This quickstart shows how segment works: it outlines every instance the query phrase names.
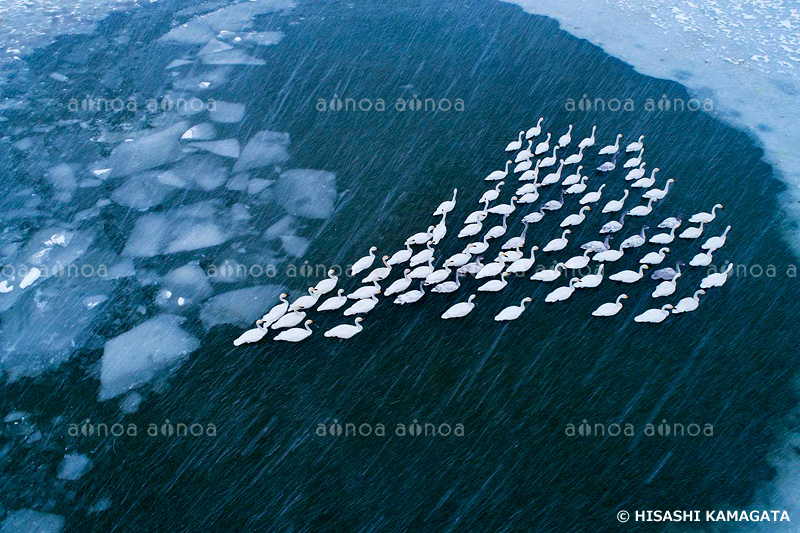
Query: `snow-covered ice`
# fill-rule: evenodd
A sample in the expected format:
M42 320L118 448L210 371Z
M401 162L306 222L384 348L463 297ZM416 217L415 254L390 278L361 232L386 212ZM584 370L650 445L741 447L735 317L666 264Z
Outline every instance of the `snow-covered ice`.
M29 509L24 509L9 512L5 519L0 526L0 533L58 533L62 531L65 524L65 520L62 516L54 514L40 512Z
M315 219L328 219L333 212L337 196L335 177L333 173L327 171L310 169L293 169L281 173L275 188L276 198L283 208L290 214L301 217Z
M71 481L79 479L91 469L92 461L86 455L75 453L66 454L59 465L56 476L58 479Z
M275 284L264 284L258 286L234 290L217 295L205 302L199 314L205 328L209 329L218 324L232 324L240 326L251 325L275 304L280 294L285 291L285 287Z

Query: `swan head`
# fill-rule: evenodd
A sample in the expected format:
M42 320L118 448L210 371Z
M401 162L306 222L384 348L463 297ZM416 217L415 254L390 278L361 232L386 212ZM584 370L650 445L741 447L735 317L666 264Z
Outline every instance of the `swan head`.
M358 317L355 319L355 323L358 324L364 320L364 318L362 317Z
M305 325L308 325L314 322L314 321L310 319L305 321Z
M284 299L289 297L288 293L281 293L279 297L279 299Z
M675 183L675 180L671 178L669 179L668 179L666 183L669 184L671 183Z
M714 208L723 209L724 206L721 204L715 204Z
M624 294L622 294L617 298L620 299L627 299L629 298L628 295Z
M670 253L670 249L668 247L664 247L658 252L663 253Z
M375 246L371 246L373 247L370 247L369 251L371 254L377 251L379 249ZM433 227L432 225L431 227Z
M670 304L666 304L660 309L665 310L670 310L674 308L674 306Z
M335 270L332 268L328 270L328 276L332 277L336 277Z
M528 303L533 301L532 298L528 297L526 297L521 300L521 303Z
M644 270L645 270L649 269L649 266L647 265L643 265L640 267Z
M538 251L540 248L539 247L534 245L531 249L533 251Z
M473 294L469 296L467 302L471 302L470 303L477 297L475 296L477 295Z

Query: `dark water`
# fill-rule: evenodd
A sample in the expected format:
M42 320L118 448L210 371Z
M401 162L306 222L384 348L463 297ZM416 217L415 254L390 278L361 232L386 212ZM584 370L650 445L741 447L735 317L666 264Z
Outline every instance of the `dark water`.
M424 230L433 220L428 214L458 186L460 199L437 257L447 257L465 246L453 236L487 185L482 177L504 165L503 146L542 115L556 138L574 123L573 146L598 124L597 149L623 132L625 143L645 133L647 168L662 167L657 184L673 176L676 186L648 219L629 219L616 242L668 216L706 211L717 201L726 207L703 238L733 226L726 246L715 254L715 264L776 265L777 277L738 276L705 297L698 312L673 317L658 327L632 323L633 315L692 294L705 272L694 269L684 275L673 298L651 300L652 279L623 289L631 298L617 318L591 320L590 311L622 292L612 281L556 305L544 304L544 295L567 280L544 285L517 278L501 293L478 296L476 310L464 320L443 322L437 316L478 286L472 279L455 295L430 295L412 307L391 306L384 300L365 322L365 330L350 342L332 342L318 333L295 347L267 343L233 350L230 342L241 330L219 326L172 379L167 393L150 396L137 413L121 417L115 403L95 404L99 382L83 371L101 355L91 351L36 383L24 382L8 387L9 405L78 421L87 418L148 424L165 420L216 424L216 438L64 438L58 443L92 455L96 465L51 510L66 515L70 531L263 530L616 530L619 509L713 509L743 506L776 474L766 461L788 410L795 405L797 282L785 270L794 260L781 238L789 224L775 199L782 188L751 138L700 112L645 112L646 98L690 98L680 85L643 76L592 46L561 31L553 20L527 15L514 6L485 1L422 3L402 0L385 6L368 3L303 3L287 17L264 17L261 26L286 30L285 41L262 52L267 66L237 80L215 96L248 103L243 135L265 128L291 132L293 165L336 171L339 190L347 191L334 218L321 230L305 257L312 263L343 263L363 255L371 244L391 255L409 234ZM318 112L316 102L334 95L356 99L463 98L464 112ZM105 22L109 28L137 27L142 44L118 65L122 71L170 61L149 40L165 31L155 7ZM603 199L557 258L569 258L611 218L598 212L607 200L620 197L624 184L620 169L607 178L590 174L589 191L606 182ZM634 100L634 112L566 112L565 100L583 96ZM564 429L585 419L592 423L631 423L636 437L569 437ZM465 426L464 437L393 436L395 425L414 421ZM646 437L645 424L713 424L713 437ZM317 436L317 424L385 424L388 437ZM528 242L542 245L562 232L554 222L577 210L574 197L560 213L529 229ZM8 493L7 507L48 493L25 484L42 476L30 466ZM535 301L518 321L500 326L490 317L527 295ZM699 242L675 242L664 266L693 257ZM652 244L609 266L611 272L633 267ZM114 501L109 511L88 515L87 508L105 495ZM290 278L285 282L300 292L312 281ZM338 322L338 316L319 319L318 332ZM588 170L603 161L593 154L582 163ZM142 91L157 75L136 77ZM514 216L508 237L522 231ZM50 69L44 54L38 60L43 73ZM511 181L503 193L507 201L516 185ZM536 261L550 265L554 258L544 254ZM74 46L64 39L51 49Z

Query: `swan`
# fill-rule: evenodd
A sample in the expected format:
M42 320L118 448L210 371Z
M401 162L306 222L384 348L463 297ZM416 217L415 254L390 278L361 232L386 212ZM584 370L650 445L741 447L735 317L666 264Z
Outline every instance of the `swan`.
M319 295L317 291L314 287L308 288L309 295L303 296L299 298L292 303L290 307L291 310L294 311L301 309L307 309L313 307L317 302L319 298Z
M560 227L565 228L563 227L577 226L583 223L586 218L586 211L591 211L591 206L585 206L580 209L578 213L572 214L567 217L560 223Z
M654 271L651 275L652 280L670 280L674 278L677 274L676 270L671 267L667 267Z
M337 291L337 296L330 297L320 304L316 310L321 311L337 310L342 307L346 304L347 300L346 296L343 296L345 290L341 288Z
M310 325L314 320L306 320L304 324L304 328L294 328L283 331L274 337L275 342L276 341L299 342L307 338L312 334L312 330L310 329Z
M580 182L582 178L581 173L583 166L578 166L575 174L568 175L562 182L562 186L569 186Z
M541 183L542 186L546 186L558 183L561 179L562 172L565 164L564 160L560 160L559 168L554 172L549 174L544 177Z
M668 179L664 188L662 189L651 189L645 192L642 197L647 199L654 198L660 200L664 198L668 194L671 184L676 183L673 178Z
M500 275L500 279L495 280L491 280L478 287L478 292L498 292L504 288L505 288L508 283L505 278L511 274L508 272L504 272Z
M586 249L583 254L584 255L574 256L567 260L564 264L566 269L573 270L579 270L587 266L590 260L589 254L594 252L590 249Z
M528 229L530 223L523 221L524 229L520 235L512 238L507 241L502 245L501 250L508 250L524 246L526 237L526 233Z
M524 131L520 131L518 139L509 143L508 144L505 149L506 152L510 152L519 150L522 147L523 137L525 133Z
M485 239L492 239L502 237L506 233L507 229L507 222L508 214L503 214L502 225L495 226L489 229L485 235ZM513 198L512 201L513 204Z
M444 268L436 270L427 276L424 281L424 285L434 285L446 280L449 276L451 272L451 267L445 267Z
M725 270L721 272L711 274L707 276L701 280L701 288L706 289L716 287L720 287L726 283L729 274L733 268L733 264L729 263Z
M654 236L650 238L649 242L655 244L668 244L674 241L675 235L677 228L673 227L668 233L661 233Z
M652 297L655 298L672 295L676 289L677 281L682 275L680 270L681 262L679 262L677 266L677 271L674 277L670 280L662 281L655 289L652 294Z
M507 255L503 252L501 252L496 260L492 262L485 265L475 276L476 279L480 279L497 276L504 269L507 258Z
M567 235L571 233L571 230L565 229L563 232L561 237L553 239L547 243L543 249L543 252L547 252L558 251L563 249L567 246L568 242Z
M684 298L677 303L672 311L673 314L678 314L687 312L691 312L695 310L699 307L699 295L707 293L701 289L695 292L693 296Z
M301 323L306 316L306 313L302 311L293 311L286 314L278 320L273 324L272 323L271 329L276 330L286 328L290 328L295 326Z
M484 267L481 261L484 258L481 256L477 256L474 262L468 263L459 268L457 271L458 274L469 274L474 276L478 272Z
M590 250L595 253L605 251L610 249L609 242L612 237L610 235L606 235L604 241L590 241L581 245L580 248L586 250Z
M517 274L521 274L527 272L534 265L535 261L535 252L540 248L537 246L532 246L529 259L524 257L516 260L507 267L506 272Z
M610 276L609 275L609 279L615 281L625 283L633 283L638 281L642 279L644 275L645 270L649 269L649 265L641 265L638 271L628 270L624 270L616 273Z
M265 314L263 316L261 320L265 328L268 327L286 313L289 307L289 302L287 301L288 295L287 293L282 293L279 297L280 303L276 305Z
M540 161L539 167L540 169L552 166L558 161L557 154L558 149L559 151L559 146L553 147L553 155L542 159Z
M575 284L579 281L578 278L572 278L569 283L567 287L560 287L554 290L548 294L545 298L545 302L552 303L566 300L574 293L575 289Z
M338 276L335 275L335 269L328 269L328 275L329 277L317 283L314 288L315 288L320 296L328 293L335 289L338 281Z
M517 200L517 204L527 204L534 203L540 197L538 190L533 190L535 191L525 193Z
M543 270L535 273L528 279L535 281L551 282L559 278L564 270L566 270L566 267L564 263L559 263L551 270Z
M488 212L492 214L509 215L516 210L515 202L518 198L516 196L512 196L509 204L499 204L489 209Z
M665 219L660 223L656 226L661 229L669 229L676 228L680 227L682 222L681 217L669 217Z
M619 151L620 145L620 141L624 135L618 134L616 138L615 144L606 146L602 148L598 153L598 155L606 155L615 154Z
M484 180L487 181L497 181L504 180L508 173L509 166L512 162L511 160L507 160L505 166L504 170L496 170L490 173Z
M452 195L452 199L442 202L434 212L432 216L440 216L445 215L450 212L455 208L456 204L456 196L458 192L458 188L454 188Z
M534 180L538 179L539 171L539 160L537 160L532 170L526 170L518 177L518 181L527 181Z
M690 261L690 266L706 266L710 265L713 259L712 252L704 253L701 252L695 255Z
M648 188L652 186L655 182L655 174L661 169L657 168L653 168L651 172L650 178L641 178L636 180L631 186L633 188Z
M496 184L494 188L488 190L483 193L478 202L479 204L488 203L492 202L498 198L500 194L500 189L504 186L505 182L501 181Z
M708 223L712 221L716 218L716 210L718 209L723 210L723 204L715 204L712 209L710 213L706 212L702 212L694 214L689 220L689 222L694 223L698 223L703 222Z
M360 287L350 294L347 295L347 298L356 300L369 298L378 294L382 291L377 281L374 281L372 285Z
M682 233L678 235L680 238L689 239L694 239L698 238L702 235L704 228L705 223L701 222L699 227L690 227L685 229Z
M409 277L413 279L423 279L427 277L431 273L434 271L434 267L432 266L433 260L432 256L428 261L426 265L422 265L415 268L409 273Z
M549 151L550 146L549 142L551 138L551 134L547 133L545 140L537 144L534 153L535 156L538 156L548 151Z
M377 268L370 272L370 274L362 280L362 283L371 283L375 281L381 281L385 279L390 275L392 268L393 267L387 264L389 257L384 255L382 258L383 265L385 266Z
M594 288L600 285L603 279L604 265L601 264L598 268L597 274L589 274L579 279L576 287L581 288Z
M650 252L641 258L639 261L640 264L655 265L662 263L666 256L666 254L670 252L670 248L666 247L662 247L659 251L655 252Z
M424 289L424 282L420 282L419 290L414 290L403 293L397 296L394 301L395 304L404 305L414 303L420 300L425 294Z
M596 125L593 125L590 137L585 138L578 144L579 148L587 148L595 145L595 135L597 127Z
M388 297L389 296L400 293L406 290L410 285L412 279L409 275L412 269L405 269L403 273L403 277L395 281L384 291L384 295Z
M250 329L241 334L238 338L233 341L234 346L239 346L243 344L250 343L254 343L260 341L268 332L268 328L264 327L259 323L262 321L258 321L258 325L256 328Z
M524 256L524 252L521 251L521 246L514 249L508 250L504 252L506 255L506 259L505 257L507 263L511 263L517 260L522 258Z
M472 255L469 251L469 247L466 247L463 251L456 254L450 257L444 262L443 266L459 267L469 262L472 256Z
M609 162L605 162L598 167L597 166L597 171L605 173L609 172L615 169L616 167L615 158L614 158Z
M528 129L526 133L526 138L529 139L533 138L537 136L541 133L541 126L543 121L543 117L540 117L535 127Z
M588 178L588 176L582 176L579 182L575 184L571 185L565 190L565 194L578 194L582 193L586 190L587 186L586 181Z
M363 321L363 317L357 317L355 320L355 325L344 324L336 326L324 333L324 337L332 338L349 339L363 330L361 323Z
M429 241L426 245L426 249L419 252L411 257L409 262L409 266L414 267L427 262L433 257L434 251L432 247L432 243Z
M633 142L627 145L626 150L626 152L634 152L639 151L643 149L643 142L642 142L645 136L641 135L636 142Z
M599 232L601 234L615 233L619 231L624 225L624 218L628 215L628 211L623 212L618 221L610 221L602 226Z
M659 309L650 309L641 314L634 317L634 321L640 323L660 323L664 321L670 313L669 310L674 309L672 305L668 304Z
M618 260L623 256L624 252L622 246L617 250L611 249L599 252L594 255L593 260L600 262L614 262Z
M475 305L473 302L477 295L471 294L466 302L461 302L452 306L441 315L441 319L447 319L464 317L474 309Z
M651 206L659 200L652 198L648 200L647 205L640 205L635 207L629 211L629 216L639 216L641 217L649 215L652 211L653 207Z
M351 275L355 276L359 273L366 270L371 267L374 261L375 257L375 252L379 249L374 246L370 247L368 255L361 258L354 263L351 267Z
M377 304L379 300L374 294L373 296L367 299L361 299L357 301L344 311L343 316L350 316L360 314L365 314L371 311Z
M528 140L528 146L525 150L521 150L515 155L514 163L519 163L525 161L529 161L533 154L531 150L532 144L532 140Z
M606 184L602 184L597 191L587 193L581 198L579 202L582 206L590 203L594 203L600 200L602 196L602 192Z
M459 272L457 272L455 277L455 281L448 281L440 283L431 289L431 292L440 293L450 293L454 292L460 288L460 279L463 274Z
M560 209L564 204L564 194L563 189L560 194L560 200L551 200L545 203L540 209L546 210L550 210L552 211Z
M645 225L642 228L639 234L631 236L623 240L621 244L621 248L636 248L641 246L645 244L646 240L645 235L645 231L650 227Z
M389 265L393 265L392 266L404 263L404 262L408 261L413 254L410 244L407 244L405 249L399 251L394 253L385 264Z
M644 148L642 148L637 156L629 159L624 163L623 168L629 168L638 167L642 161L644 152Z
M525 223L525 222L532 223L536 223L542 220L545 214L542 206L538 211L530 213L524 217L523 216L522 222Z
M564 161L565 166L576 164L581 162L583 158L583 148L580 148L578 152L567 157Z
M607 213L618 212L623 208L625 200L629 197L629 190L625 189L622 197L618 200L612 200L606 203L602 210L602 213Z
M464 224L467 225L473 224L479 222L483 222L488 216L489 202L485 202L484 209L472 212L464 221Z
M621 300L629 298L626 294L622 294L617 297L616 301L612 303L605 303L600 306L594 311L592 313L593 316L600 317L604 317L613 316L619 313L622 308Z
M430 225L426 232L420 232L413 235L406 240L404 244L407 246L410 245L419 245L424 244L431 240L433 231L436 226ZM372 247L376 250L378 248Z
M477 235L481 231L483 226L482 222L476 222L463 227L456 237L461 238L471 237Z
M642 162L638 167L631 170L627 173L624 179L627 181L634 181L639 179L643 177L645 173L644 167L646 166L646 162Z
M439 243L445 236L447 232L446 223L446 214L441 218L439 223L435 226L431 236L431 243L435 245Z
M474 242L467 245L467 249L470 254L475 255L483 253L489 246L488 241L490 237L487 234L482 241L478 242Z
M529 158L518 163L514 168L513 173L518 173L522 172L527 171L532 167L533 163Z
M700 248L713 252L724 246L726 241L728 232L731 228L730 224L720 236L715 236L708 239Z
M531 302L532 298L528 297L524 297L521 301L519 306L509 306L505 308L499 313L494 317L494 320L499 322L502 321L508 321L517 319L524 312L525 308L525 304Z
M570 144L572 139L571 134L573 129L573 125L571 123L568 127L568 131L558 139L558 145L559 147L563 148Z

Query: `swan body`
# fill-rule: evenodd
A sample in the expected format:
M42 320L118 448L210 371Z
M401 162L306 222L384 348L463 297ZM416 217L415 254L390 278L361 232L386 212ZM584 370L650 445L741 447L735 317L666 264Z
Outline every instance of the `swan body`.
M517 163L524 161L529 161L533 154L531 150L532 143L532 139L527 142L529 143L527 148L518 152L515 157L514 162Z
M425 244L431 240L434 226L429 226L427 232L420 232L413 235L406 240L404 244L407 246L410 245L418 245ZM376 250L378 248L372 247Z
M668 304L659 309L650 309L641 314L634 317L634 321L638 323L660 323L664 321L670 313L669 310L674 309L672 305Z
M564 192L562 191L560 195L560 200L550 200L543 205L540 209L554 211L560 209L564 204Z
M616 138L615 144L606 146L600 149L597 155L607 155L616 154L619 150L620 146L619 143L622 138L622 134L618 134Z
M389 265L396 265L401 264L409 260L413 253L410 245L406 245L406 248L394 253L385 264Z
M467 251L473 255L477 255L483 253L489 246L488 242L489 238L488 235L484 237L483 241L478 242L474 242L467 245Z
M664 188L662 189L651 189L645 192L642 197L647 199L654 198L661 201L664 197L668 194L670 187L675 181L673 178L668 179Z
M497 314L494 318L495 321L505 321L516 320L524 312L525 308L525 304L532 301L532 299L528 297L522 299L519 306L509 306L505 308Z
M276 330L286 328L291 328L301 323L306 316L306 313L302 311L293 311L288 313L272 324L271 329Z
M537 160L532 170L526 170L518 177L518 181L529 181L538 179L539 171L539 160Z
M586 218L586 211L591 211L591 206L583 206L578 213L572 214L567 217L561 222L560 227L564 228L565 227L577 226L583 223Z
M539 169L544 168L552 166L558 161L557 156L557 152L560 148L557 146L553 148L553 152L552 156L546 157L540 160Z
M434 285L444 281L448 278L451 272L451 267L444 267L444 268L436 270L427 276L424 281L424 285Z
M597 273L584 276L577 281L576 287L581 288L594 288L600 285L603 279L604 265L601 264L598 269Z
M317 302L319 298L319 295L317 291L314 287L308 288L309 295L303 296L294 301L289 307L292 311L296 311L300 309L307 309L313 307Z
M720 287L725 284L728 278L728 274L732 271L733 265L731 262L724 271L718 273L714 273L707 276L701 280L701 288L706 289L716 287Z
M462 266L466 264L471 260L472 254L468 251L469 249L465 247L465 250L450 257L444 262L443 266L454 267L458 267Z
M594 146L596 140L595 137L596 129L596 125L593 125L590 137L585 138L578 144L579 148L586 148Z
M538 121L536 126L531 128L527 130L526 135L526 139L531 139L537 136L541 133L541 126L543 121L543 117L540 117Z
M376 306L379 300L375 295L367 299L362 299L357 301L344 311L343 316L350 316L360 314L365 314L371 311Z
M411 271L410 269L406 269L403 274L403 277L395 281L383 292L386 297L401 293L407 289L411 285L412 279L409 275Z
M434 271L434 267L432 266L433 258L430 258L427 264L419 266L415 268L409 273L409 277L413 279L423 279L427 277L431 273Z
M578 278L572 278L567 286L558 288L549 293L545 298L545 302L552 303L566 300L571 297L575 290L576 283L579 281Z
M540 210L530 213L524 217L523 216L522 222L532 223L536 223L542 220L545 214L542 208L538 209Z
M545 140L537 144L534 153L535 156L538 156L550 150L550 143L551 135L552 134L548 133Z
M699 295L707 293L701 289L695 292L693 296L684 298L677 303L672 311L673 314L678 314L682 313L691 312L695 310L699 307Z
M320 311L338 310L345 305L347 301L347 297L343 295L345 290L340 288L338 291L337 296L330 297L324 301L318 306L317 310Z
M462 275L461 273L457 272L455 277L455 281L447 281L440 283L431 289L431 292L440 293L450 293L454 292L460 288L460 279Z
M639 151L643 149L643 142L642 142L645 136L641 135L636 142L633 142L627 145L626 150L626 152L634 152Z
M426 246L426 249L422 250L411 257L409 261L409 266L414 267L427 262L433 257L434 251L432 247L432 243L429 241Z
M626 215L627 217L628 212L624 212L620 217L619 221L610 221L603 225L598 233L602 234L617 233L624 225L624 220Z
M590 260L589 254L594 252L590 249L586 249L583 255L574 256L567 260L564 264L566 269L571 270L579 270L587 266Z
M484 265L481 263L482 257L478 256L474 262L471 262L464 265L457 270L457 274L465 274L474 275L482 269Z
M471 237L477 235L481 231L483 226L482 222L475 222L464 227L458 234L458 238L462 238Z
M650 178L645 178L643 177L636 180L631 186L633 188L648 188L652 186L655 182L656 178L655 179L655 175L660 169L655 167L651 172Z
M562 182L562 186L569 186L580 182L582 178L581 172L584 166L578 166L575 173L567 176Z
M702 252L695 255L690 261L690 266L706 266L710 265L713 259L712 252L702 253Z
M513 213L516 209L515 202L518 198L514 195L511 199L509 204L499 204L489 209L488 212L492 214L509 215Z
M458 192L457 188L453 190L452 199L447 201L442 202L434 212L432 216L438 216L445 215L450 212L455 208L456 204L456 196Z
M669 217L665 219L660 223L656 226L661 229L668 229L677 228L681 226L681 219L677 217Z
M452 306L444 312L441 316L442 319L462 318L468 314L474 309L475 305L472 301L477 297L473 294L469 296L468 301L458 303Z
M586 176L582 176L579 182L571 185L565 190L565 194L578 194L582 193L586 190L587 186L586 181L589 178Z
M478 202L480 204L492 202L498 198L500 193L500 189L504 186L505 182L501 181L496 184L494 188L488 190L483 193Z
M505 169L501 171L502 170L496 170L490 173L484 180L487 181L497 181L504 180L508 174L508 170L509 166L512 162L511 160L507 160L505 165Z
M655 244L668 244L674 241L675 235L677 228L673 228L667 233L662 233L655 235L650 238L649 242Z
M563 232L561 237L553 239L547 243L543 249L543 252L547 252L558 251L563 249L567 246L568 242L567 235L571 233L571 230L565 229Z
M382 291L377 281L376 280L372 285L360 287L350 294L346 297L349 299L357 300L369 298L378 294Z
M643 147L639 152L638 156L633 157L629 159L624 163L623 168L632 168L637 167L641 164L643 157L644 151Z
M647 265L641 265L638 271L629 270L625 270L621 271L609 276L609 279L615 281L625 283L633 283L638 281L642 279L644 275L644 271L650 267Z
M677 236L684 239L694 239L698 238L702 235L704 228L704 223L701 222L699 227L691 227L687 228Z
M434 245L438 244L445 236L447 232L446 223L446 215L443 215L439 223L435 226L431 236L431 240L430 242Z
M425 292L424 293L423 283L420 283L420 287L418 290L414 290L402 293L395 298L394 303L400 305L405 305L414 303L420 300L424 296Z
M594 255L593 260L599 262L614 262L618 260L623 256L624 252L622 247L620 245L620 249L616 250L615 249L611 249L599 252Z
M377 247L373 246L369 249L368 255L361 258L354 263L351 268L351 274L354 276L361 272L366 270L371 267L375 259L375 251L377 251Z
M606 317L613 316L619 313L623 306L622 307L621 299L627 299L628 295L622 294L617 297L616 301L612 303L605 303L600 306L594 311L592 313L593 316L600 317Z
M645 244L646 240L645 236L645 232L650 226L644 226L638 235L634 235L627 238L623 240L621 244L621 248L636 248L641 246Z
M610 249L609 242L611 235L606 235L605 241L590 241L581 245L580 248L586 250L590 250L595 253L605 251Z
M565 166L576 164L581 162L583 158L583 148L580 148L578 152L567 157L564 161Z
M541 183L542 186L546 186L551 185L558 183L561 179L563 169L565 164L564 160L561 160L558 169L554 172L549 174L544 177Z
M501 225L495 226L489 229L485 235L485 239L492 239L502 237L506 233L507 229L507 219L509 215L504 213ZM513 197L512 200L513 203Z
M335 271L331 268L328 272L329 277L317 283L315 286L317 293L321 296L330 292L335 289L338 281L338 276L335 275Z
M645 173L644 167L646 166L646 162L642 162L638 167L631 170L627 173L624 179L627 181L634 181L639 179L643 177Z
M539 250L538 246L533 246L531 249L530 258L521 258L516 260L507 267L506 272L517 274L525 273L532 268L535 262L535 251Z
M706 212L701 212L693 215L689 220L689 222L694 223L698 223L703 222L708 223L712 221L716 218L716 210L718 209L723 210L723 204L715 204L712 209L710 213Z
M677 281L682 275L679 269L675 276L670 280L662 281L655 289L652 294L652 297L655 298L673 295L676 289Z
M727 226L723 233L719 236L715 236L708 239L700 248L713 252L724 246L727 238L727 235L731 228L731 226Z
M657 265L663 262L666 256L670 251L669 247L664 247L656 252L650 252L644 256L639 260L639 263L645 265Z
M362 280L362 283L371 283L375 281L381 281L385 279L390 275L392 268L393 267L387 264L389 257L387 256L383 256L382 261L385 266L377 268L370 272L370 274Z
M605 173L613 171L616 167L616 163L613 160L609 162L605 162L598 167L597 166L597 171Z
M238 346L249 343L254 343L259 341L264 338L268 332L268 329L264 327L257 327L252 329L248 330L243 333L233 342L234 346Z
M533 163L530 159L526 159L515 165L513 173L527 172L526 171L530 170L533 165Z
M507 272L505 272L500 275L500 279L495 280L491 280L478 287L478 292L497 292L501 290L506 287L508 283L505 278L511 274Z
M547 282L551 282L559 278L563 272L566 268L564 263L559 263L551 270L544 270L537 272L532 276L531 275L530 280Z
M265 314L263 316L261 320L265 329L271 325L287 312L289 305L287 300L288 294L282 293L279 297L280 303L276 305Z
M519 236L511 238L502 245L501 250L509 250L522 247L525 243L527 230L530 223L523 221L524 228L522 232Z
M344 324L336 326L324 333L324 337L333 338L347 339L351 338L362 331L364 327L360 324L363 320L362 316L355 319L355 325Z
M606 184L602 184L597 191L587 193L581 198L579 202L582 206L590 203L594 203L600 200L602 196L602 192Z
M639 205L630 210L628 214L631 216L637 216L641 217L649 215L652 211L653 207L652 208L653 204L657 202L656 198L651 198L646 205Z
M558 139L558 145L559 147L563 148L570 144L572 139L571 134L573 129L573 125L571 123L568 127L568 131Z
M523 139L525 132L521 131L517 140L511 142L506 146L505 151L508 152L516 151L520 149L522 145Z
M503 252L501 252L496 260L492 262L485 265L475 276L476 279L480 279L497 276L504 269L507 255Z
M283 331L274 337L274 341L299 342L307 338L312 334L312 330L310 329L310 325L314 320L306 320L304 324L304 328L294 328Z
M618 200L611 200L602 208L602 213L611 213L620 211L623 207L625 201L629 195L629 190L625 188L622 198Z
M489 202L486 202L484 208L484 209L472 212L464 221L464 224L467 225L473 224L479 222L483 222L488 216Z
M524 194L517 200L517 204L528 204L536 202L540 196L537 190L532 191L534 192L529 192Z

